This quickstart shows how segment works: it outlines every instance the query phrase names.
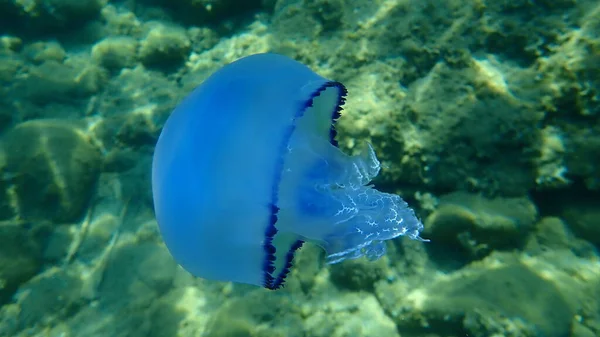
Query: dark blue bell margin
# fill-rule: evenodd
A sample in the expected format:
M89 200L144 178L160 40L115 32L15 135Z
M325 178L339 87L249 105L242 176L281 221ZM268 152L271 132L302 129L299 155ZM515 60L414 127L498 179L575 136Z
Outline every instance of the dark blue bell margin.
M276 250L272 240L278 231L275 225L278 219L277 214L279 210L278 203L278 190L284 163L282 157L277 163L276 171L271 199L269 224L265 231L265 238L263 246L265 253L265 258L263 262L263 272L264 276L263 285L266 289L275 290L284 287L285 279L289 272L291 267L295 252L303 245L304 241L300 240L295 241L288 251L285 257L285 265L276 278L273 275L275 270ZM337 147L338 143L336 139L337 132L335 128L335 124L341 115L347 91L343 84L334 81L326 82L326 83L316 90L298 111L294 119L302 117L307 109L313 106L314 99L319 96L322 92L328 88L334 87L338 89L338 98L336 106L331 114L330 143ZM290 140L296 126L291 124L285 134L280 149L280 153L284 153Z

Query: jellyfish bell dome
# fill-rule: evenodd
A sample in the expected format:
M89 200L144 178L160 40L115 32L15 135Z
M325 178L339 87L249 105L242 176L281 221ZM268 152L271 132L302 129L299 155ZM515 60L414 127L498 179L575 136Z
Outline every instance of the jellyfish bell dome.
M364 256L374 260L385 253L384 241L404 235L421 241L419 234L423 227L412 210L399 196L378 191L368 184L379 173L380 165L370 145L360 155L348 156L337 147L335 124L340 115L346 91L341 83L325 79L306 66L285 56L267 53L248 56L220 68L187 96L175 109L165 124L156 146L152 166L152 186L155 211L161 234L170 252L178 263L193 275L207 279L245 283L276 289L282 286L293 263L294 252L306 241L316 244L326 250L328 263L335 263Z

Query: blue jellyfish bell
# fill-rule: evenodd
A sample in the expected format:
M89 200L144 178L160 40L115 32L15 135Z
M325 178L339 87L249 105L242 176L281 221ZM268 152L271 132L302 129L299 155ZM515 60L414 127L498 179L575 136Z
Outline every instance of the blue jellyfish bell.
M375 260L385 253L384 241L403 235L418 240L423 226L409 207L399 196L378 191L368 184L379 173L380 165L370 145L358 156L348 156L338 149L334 125L340 114L346 93L343 84L323 78L301 63L277 54L257 54L240 59L216 71L177 106L165 124L155 149L152 168L152 184L155 212L162 236L169 250L178 263L194 275L208 279L246 283L273 289L281 287L292 265L294 253L306 241L319 245L326 251L329 264L364 256Z

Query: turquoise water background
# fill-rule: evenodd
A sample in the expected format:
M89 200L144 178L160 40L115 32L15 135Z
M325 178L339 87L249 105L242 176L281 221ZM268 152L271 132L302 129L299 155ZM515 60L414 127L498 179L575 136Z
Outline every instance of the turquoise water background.
M595 0L236 0L0 0L0 337L18 336L283 337L600 337L600 3ZM374 262L361 259L326 266L323 251L312 245L299 250L285 288L277 291L195 278L176 265L162 242L154 215L149 173L153 150L162 126L176 104L215 70L243 56L269 51L280 53L301 61L323 76L344 83L350 92L338 126L339 145L347 154L356 153L365 141L372 143L384 167L375 184L380 189L402 195L424 222L426 243L400 238L388 243L388 255Z

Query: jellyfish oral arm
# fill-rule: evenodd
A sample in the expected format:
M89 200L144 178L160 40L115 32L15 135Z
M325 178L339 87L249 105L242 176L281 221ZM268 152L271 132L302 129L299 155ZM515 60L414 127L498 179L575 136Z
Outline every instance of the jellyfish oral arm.
M326 250L328 263L335 263L364 256L373 261L386 253L385 241L401 236L406 236L420 241L419 233L424 227L413 211L400 196L379 191L369 184L379 172L381 166L372 147L368 144L364 151L354 156L348 156L335 146L304 135L291 141L293 158L291 163L295 168L285 170L282 180L282 191L281 223L278 223L278 229L298 233L304 240L317 244Z

